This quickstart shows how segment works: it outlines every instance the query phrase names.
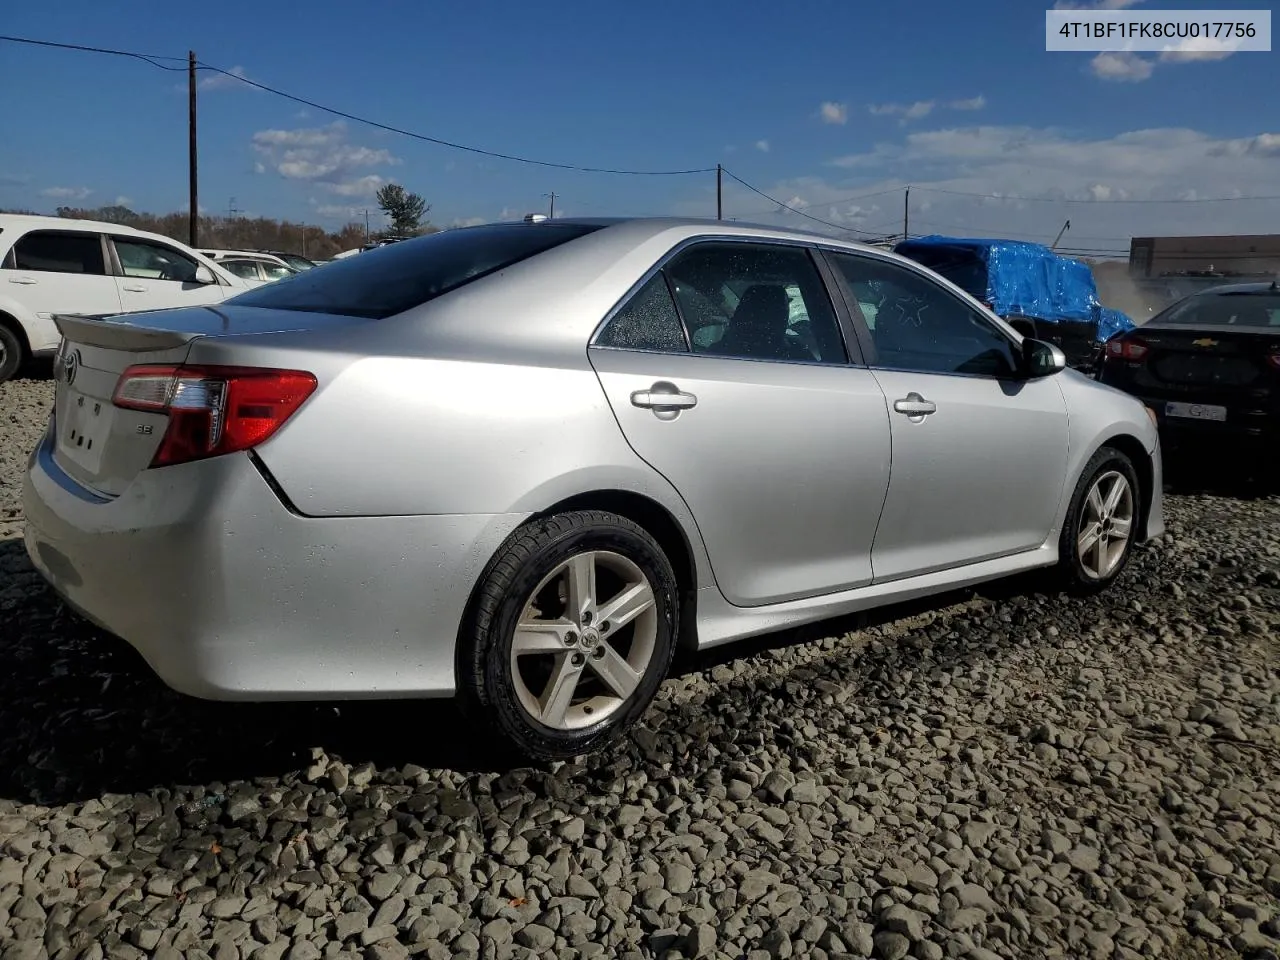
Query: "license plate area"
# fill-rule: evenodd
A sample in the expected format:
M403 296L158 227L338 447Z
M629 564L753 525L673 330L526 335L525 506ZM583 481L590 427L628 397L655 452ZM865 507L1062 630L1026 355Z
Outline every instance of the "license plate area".
M116 409L109 402L84 395L72 389L68 389L62 414L57 418L58 448L60 453L88 472L97 472Z
M1227 408L1223 406L1172 401L1165 404L1165 414L1169 417L1207 421L1225 422L1227 418Z

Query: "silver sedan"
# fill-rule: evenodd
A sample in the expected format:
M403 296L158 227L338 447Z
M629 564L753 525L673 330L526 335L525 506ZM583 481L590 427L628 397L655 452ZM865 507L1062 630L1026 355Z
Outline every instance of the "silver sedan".
M638 219L500 223L435 233L280 280L218 305L99 319L61 317L55 412L25 478L26 546L36 567L75 609L134 646L170 687L202 698L255 700L450 696L506 741L535 759L581 755L618 737L647 707L679 646L696 649L1039 568L1054 568L1067 588L1095 591L1117 579L1134 545L1163 531L1160 452L1151 413L1137 400L1066 369L1057 348L1022 337L967 294L931 271L886 251L801 232L697 220Z

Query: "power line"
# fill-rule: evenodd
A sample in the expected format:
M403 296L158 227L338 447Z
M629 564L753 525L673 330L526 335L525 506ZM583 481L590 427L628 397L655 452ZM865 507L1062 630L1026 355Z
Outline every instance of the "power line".
M869 232L837 223L817 217L802 210L785 203L765 193L734 174L726 168L722 172L743 186L780 207L798 215L835 229L846 232L872 236Z
M675 176L714 172L715 167L655 171L592 167L533 159L516 155L487 150L434 137L386 124L333 108L305 98L297 96L201 61L198 66L278 96L342 118L422 141L487 157L570 171L635 176Z
M830 200L817 201L805 204L805 208L810 208L834 205L878 197L883 195L900 193L905 187L895 187L868 193ZM746 211L738 216L748 216L774 212L770 210L761 210L759 211Z
M197 68L210 71L283 98L341 118L428 143L483 156L545 167L580 172L636 176L679 176L714 172L714 167L695 168L678 170L639 170L585 166L541 160L479 148L408 130L337 109L281 90L204 62L198 62ZM163 59L178 61L182 58L152 56L128 51L36 40L20 37L0 35L0 40L73 50L135 58L165 70L180 71L187 68L166 66L156 61Z
M186 58L147 54L90 46L39 40L14 36L0 35L0 41L6 41L46 47L127 57L143 61L164 70L182 72L186 70ZM183 66L170 67L156 61L167 60L182 63Z
M980 193L914 185L917 189L930 192L986 199L1031 202L1062 203L1155 204L1232 202L1243 201L1271 201L1280 200L1280 195L1269 195L1207 198L1147 199L1053 198L1049 197L1035 197Z
M1024 239L1035 240L1041 238L1045 234L1009 231L970 224L963 225L936 220L932 218L920 218L913 216L914 221L928 226L953 230L966 230L971 236L977 233L996 234L1011 239ZM1106 237L1098 236L1087 236L1072 233L1072 237L1076 239L1103 242L1128 242L1131 237L1111 236Z

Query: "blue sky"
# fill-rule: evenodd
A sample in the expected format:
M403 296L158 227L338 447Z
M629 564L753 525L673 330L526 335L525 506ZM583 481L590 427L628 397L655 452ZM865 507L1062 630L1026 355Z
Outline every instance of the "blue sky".
M1049 240L1070 217L1070 241L1080 248L1126 247L1129 234L1151 232L1274 232L1280 224L1280 202L1131 204L1116 200L1280 195L1279 53L1242 53L1220 59L1171 62L1157 55L1045 53L1043 3L1003 0L974 4L921 0L893 5L836 0L690 0L646 3L366 2L311 0L304 5L226 0L179 17L139 5L63 0L6 9L2 33L181 57L193 46L199 59L323 104L453 141L549 161L637 169L724 167L769 194L830 222L871 232L901 229L903 184L911 183L912 230L1006 235ZM214 75L200 74L200 205L213 214L229 209L334 226L362 214L378 184L392 179L428 198L432 221L444 225L541 211L554 190L559 214L714 214L714 176L622 177L542 168L454 151L345 121ZM186 209L186 78L133 60L0 43L0 84L10 92L0 124L0 206L100 205L124 198L135 210ZM729 181L725 193L726 216L820 227ZM1204 9L1214 4L1160 1L1159 9ZM1014 195L1036 200L985 200L968 194Z

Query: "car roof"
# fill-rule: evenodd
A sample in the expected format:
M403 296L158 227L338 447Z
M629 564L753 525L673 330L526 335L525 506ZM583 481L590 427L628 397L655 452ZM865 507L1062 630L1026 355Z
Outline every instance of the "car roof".
M638 243L650 238L674 231L686 234L690 237L705 235L738 236L746 238L791 240L808 243L821 243L869 252L918 265L904 257L868 242L842 238L818 231L738 220L719 220L709 217L561 217L537 221L510 221L512 225L521 224L533 229L575 224L605 228L613 232L626 232Z
M0 226L56 227L74 230L109 231L115 233L152 237L160 235L123 224L106 221L66 218L54 216L23 214L0 214Z

